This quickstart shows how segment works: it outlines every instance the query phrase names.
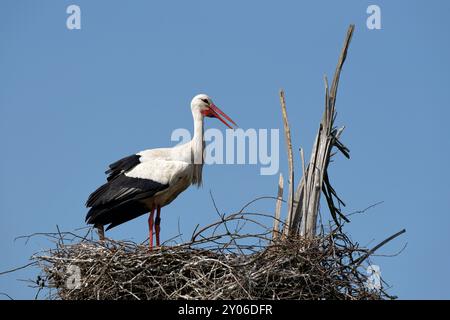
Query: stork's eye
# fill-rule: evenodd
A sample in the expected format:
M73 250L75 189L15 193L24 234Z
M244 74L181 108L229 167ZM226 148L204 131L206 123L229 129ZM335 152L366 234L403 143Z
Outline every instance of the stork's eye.
M204 103L209 104L209 101L206 99L201 99Z

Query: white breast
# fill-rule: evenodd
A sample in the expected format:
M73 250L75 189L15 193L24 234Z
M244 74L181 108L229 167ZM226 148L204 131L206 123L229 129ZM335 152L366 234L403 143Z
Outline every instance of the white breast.
M152 198L145 201L149 206L154 205L158 205L162 207L170 203L183 191L192 183L193 165L183 161L152 159L153 160L148 160L140 164L125 174L128 177L152 180L165 185L168 184L168 188L155 194Z

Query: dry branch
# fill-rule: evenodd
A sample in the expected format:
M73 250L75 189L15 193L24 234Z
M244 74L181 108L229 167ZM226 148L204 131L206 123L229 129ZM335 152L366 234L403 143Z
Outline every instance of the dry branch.
M274 241L277 239L279 235L279 223L281 215L281 210L283 194L284 182L283 176L280 172L278 187L278 191L276 204L275 217L273 224L273 233L272 237Z
M283 90L280 90L280 100L282 112L284 129L289 169L288 184L289 187L288 192L288 199L287 214L284 232L283 232L285 236L289 235L292 228L291 226L293 214L294 190L294 170L292 148L292 144L291 133L286 108L285 95Z
M293 210L288 210L286 224L289 229L289 234L297 234L309 238L313 238L316 234L317 224L320 202L321 193L323 193L331 214L336 224L340 225L339 219L348 220L340 209L340 205L345 205L331 185L328 174L328 166L333 155L332 149L336 148L342 152L344 156L349 157L349 150L338 140L344 128L336 128L334 124L336 116L335 104L340 74L347 55L348 47L354 30L354 26L350 24L338 62L330 90L325 76L325 107L323 115L314 143L309 163L305 168L303 151L301 149L303 176L299 184L295 193ZM290 133L289 128L286 129L287 120L284 121L286 136L290 138ZM286 118L284 99L282 99L283 118ZM291 158L288 158L289 164L289 171L293 174L291 167L293 162ZM288 146L288 156L293 153L289 151L292 148L289 142ZM336 200L338 205L334 204Z

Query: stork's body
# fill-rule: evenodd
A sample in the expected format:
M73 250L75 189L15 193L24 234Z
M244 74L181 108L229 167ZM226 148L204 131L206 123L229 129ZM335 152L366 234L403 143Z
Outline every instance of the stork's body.
M192 184L201 185L202 179L203 153L203 123L204 117L216 117L231 128L220 115L224 116L228 121L234 122L212 103L211 99L205 95L198 95L191 101L191 108L194 121L194 136L188 143L169 148L165 148L146 150L124 158L114 163L109 166L107 182L92 193L87 201L86 206L91 208L86 217L87 223L93 224L102 231L104 225L108 225L107 230L149 212L150 247L153 247L153 228L156 233L156 243L159 247L159 234L160 212L161 208L169 204L182 192ZM157 215L154 220L155 210Z

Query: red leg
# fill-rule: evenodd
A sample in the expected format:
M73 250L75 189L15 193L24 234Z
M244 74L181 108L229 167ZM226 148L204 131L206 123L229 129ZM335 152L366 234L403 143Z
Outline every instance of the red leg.
M153 207L149 216L148 222L149 230L149 248L152 249L153 247L153 234L154 218L154 214L155 210Z
M105 236L104 227L103 225L96 225L93 227L97 228L98 236L99 234L99 239L100 241L104 241L105 240Z
M161 209L159 205L157 208L157 215L155 220L155 224L156 240L156 246L160 247L160 222L161 220L160 215Z

